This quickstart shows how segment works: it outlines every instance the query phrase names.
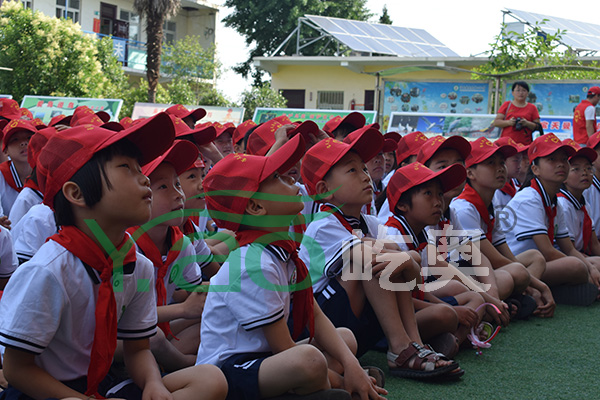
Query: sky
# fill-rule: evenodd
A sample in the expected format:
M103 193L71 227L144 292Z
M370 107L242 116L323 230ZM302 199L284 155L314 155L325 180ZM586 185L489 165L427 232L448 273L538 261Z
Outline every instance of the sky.
M503 15L502 9L510 8L591 23L600 24L600 1L564 0L504 0L500 1L472 0L444 0L412 1L386 0L367 0L367 7L374 13L373 22L378 19L385 4L394 25L405 27L424 29L436 38L461 56L477 55L489 49L489 45L499 33ZM216 86L231 100L238 101L242 91L248 88L251 83L231 71L231 67L247 59L248 51L243 37L232 29L225 27L221 21L231 10L222 7L223 1L214 1L221 6L216 36L218 56L224 67L224 71ZM513 20L507 17L507 22Z

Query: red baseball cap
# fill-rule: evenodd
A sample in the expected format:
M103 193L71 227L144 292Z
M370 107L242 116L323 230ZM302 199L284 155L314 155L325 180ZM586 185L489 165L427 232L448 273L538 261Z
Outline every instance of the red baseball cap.
M391 131L384 134L384 139L389 139L393 140L397 143L399 143L402 138L402 136L399 132L393 131Z
M559 138L552 133L548 133L537 138L531 143L528 152L528 157L531 162L540 157L544 157L549 155L553 153L558 150L562 149L566 151L568 156L569 157L573 156L577 151L571 146L562 143Z
M62 114L52 117L48 126L54 126L59 124L63 125L67 125L70 126L71 118L72 120L72 115L70 116L66 116Z
M331 134L343 123L349 124L353 126L357 129L364 127L366 120L363 114L356 112L352 112L344 117L338 116L335 117L330 120L324 125L323 129L326 133Z
M163 154L142 167L142 173L148 177L158 166L164 162L170 163L175 169L177 175L181 175L185 171L194 166L195 161L198 159L199 152L196 146L192 143L186 140L175 140L173 145Z
M6 119L0 119L0 131L4 129L4 128L10 121ZM0 132L0 141L2 137L3 136L2 132Z
M212 218L218 226L236 231L244 221L245 210L249 199L258 191L261 183L277 171L284 174L301 159L305 149L305 142L301 135L296 135L269 156L262 156L243 154L229 154L213 166L204 179L203 186L205 192L206 206Z
M252 155L266 155L271 148L275 143L276 139L274 134L276 130L285 125L295 125L294 129L288 132L288 137L292 137L299 134L303 135L306 142L310 140L309 133L316 134L319 128L313 121L308 120L298 124L292 123L287 116L281 116L270 120L262 124L255 129L248 138L247 147L246 151Z
M48 127L43 129L38 130L31 138L28 145L28 155L27 160L32 169L36 167L38 157L40 152L45 145L48 141L50 137L57 133L56 128L52 127Z
M250 120L247 120L242 123L236 127L232 136L233 143L236 144L243 140L247 132L254 127L258 126L257 125L254 121Z
M481 137L471 142L471 151L465 160L465 167L468 168L484 161L499 151L503 155L505 159L514 155L517 154L517 149L511 145L504 145L498 146L493 143L484 137Z
M571 159L577 157L583 157L587 159L592 163L597 159L598 155L596 151L591 148L587 147L582 147L572 139L568 138L562 141L562 143L571 146L577 152L569 158Z
M594 87L590 87L588 91L588 95L600 95L600 87L596 86L592 86Z
M119 122L125 129L129 128L134 122L134 120L130 117L123 117Z
M216 122L212 123L212 125L216 130L216 136L217 138L224 134L228 133L232 136L235 129L235 124L231 123L222 124L218 122Z
M426 143L428 139L423 133L419 131L415 131L408 134L402 137L398 143L396 151L396 159L399 164L406 159L411 156L416 156L421 148L422 145Z
M13 119L3 128L3 132L2 151L6 151L7 146L11 137L16 133L23 130L28 131L36 134L37 130L30 120L18 119Z
M187 117L191 117L195 122L203 118L207 114L206 110L202 108L198 108L194 110L190 111L187 108L180 104L176 104L166 109L165 112L171 115L173 115L181 119L183 119Z
M216 130L211 124L202 124L191 128L181 119L171 114L170 117L172 119L175 129L176 138L181 139L188 140L199 146L201 146L211 142L216 138Z
M2 117L9 120L21 118L21 111L19 105L15 100L7 98L0 98L0 117Z
M320 141L308 150L305 154L301 168L301 176L309 194L316 195L316 183L323 179L329 170L343 157L351 150L356 152L361 158L363 162L367 162L380 152L383 145L383 135L378 131L374 129L362 129L353 132L341 142L332 138L328 138Z
M142 156L139 164L143 166L162 154L172 145L175 133L172 121L166 113L162 112L127 129L118 132L90 125L78 126L56 134L51 137L38 155L37 172L38 184L41 190L45 195L43 203L52 208L55 197L65 183L86 163L98 152L123 139L128 139L139 149Z
M384 143L381 151L385 153L392 152L394 152L397 148L397 143L394 139L386 138L384 136Z
M432 171L424 165L418 162L415 162L398 169L391 178L387 186L387 197L389 202L390 210L394 213L397 204L402 194L414 187L432 180L436 178L440 178L443 192L447 192L457 187L465 181L466 177L466 170L461 164L454 164L443 169L437 172Z
M517 153L527 152L529 148L529 145L525 145L521 143L519 143L515 141L510 137L505 136L507 137L502 137L497 139L494 143L495 145L501 147L499 146L509 145L514 147L517 151Z
M593 149L593 148L597 147L600 142L600 131L598 131L596 132L588 138L588 140L586 146Z
M20 108L20 112L22 117L25 117L29 119L29 120L33 120L33 115L31 111L29 109L25 108Z
M116 131L120 131L125 128L118 122L110 121L105 123L98 115L94 114L88 114L80 118L74 118L72 121L72 127L83 125L87 125L89 124L111 130Z
M75 126L78 120L82 119L90 115L95 115L103 121L101 122L108 122L110 119L110 115L104 111L100 111L96 112L87 106L79 106L73 111L73 115L71 117L71 126Z
M471 150L471 146L467 140L460 136L450 136L446 138L440 135L428 139L427 143L423 144L417 156L417 161L424 164L440 149L453 149L457 151L463 159L466 159Z
M47 127L47 125L43 123L43 121L39 118L34 118L31 122L36 128L37 129L43 129Z

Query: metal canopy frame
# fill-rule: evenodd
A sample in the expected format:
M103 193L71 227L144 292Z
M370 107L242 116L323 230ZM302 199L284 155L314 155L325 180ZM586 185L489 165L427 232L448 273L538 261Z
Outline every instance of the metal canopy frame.
M269 56L270 57L277 56L281 50L287 48L287 45L291 42L295 35L296 37L294 42L296 46L296 52L292 55L302 55L302 50L311 45L321 40L327 40L327 42L318 55L321 56L331 43L335 43L336 47L336 56L340 54L340 46L346 47L338 41L328 32L305 17L299 17L297 26L288 36ZM304 25L318 32L318 36L314 37L304 38L301 37L302 25Z

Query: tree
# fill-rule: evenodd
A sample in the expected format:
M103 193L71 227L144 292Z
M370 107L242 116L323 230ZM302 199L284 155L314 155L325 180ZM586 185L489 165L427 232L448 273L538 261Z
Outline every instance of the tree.
M392 19L391 18L388 13L387 5L384 5L383 7L382 14L380 17L378 22L381 24L385 24L392 25L393 23Z
M239 33L246 38L246 44L252 47L249 58L243 63L236 66L233 70L246 77L252 74L255 80L255 84L260 84L262 80L262 74L252 69L252 61L254 57L267 55L274 51L296 27L298 18L308 14L345 18L365 21L372 16L366 6L366 0L263 0L259 2L255 0L225 0L225 7L233 8L232 13L223 19L226 25L233 28Z
M180 0L134 0L134 8L140 15L146 19L147 49L147 59L146 64L148 84L148 102L154 103L156 99L156 92L159 78L163 37L163 26L165 21L175 15L178 11L180 7Z
M251 87L250 89L243 92L241 96L241 103L245 110L245 114L246 118L252 118L257 107L261 107L282 108L286 107L287 101L280 93L280 92L272 88L269 82L265 82L260 85Z
M12 68L12 71L0 71L0 93L12 94L17 101L30 94L60 96L87 97L116 97L122 87L127 81L119 63L112 54L112 41L108 38L101 40L83 33L79 25L67 20L47 16L38 11L24 10L21 1L4 1L0 7L0 66Z
M165 46L163 58L163 72L172 79L168 87L169 92L173 103L195 105L206 105L229 106L230 102L214 88L211 82L220 75L221 65L216 58L216 52L214 46L207 49L203 48L198 37L185 36L185 38L177 41L173 44Z

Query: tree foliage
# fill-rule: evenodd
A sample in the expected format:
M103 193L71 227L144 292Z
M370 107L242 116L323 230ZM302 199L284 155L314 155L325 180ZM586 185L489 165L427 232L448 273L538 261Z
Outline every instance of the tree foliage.
M28 94L61 96L107 98L116 97L126 80L119 63L112 54L112 41L108 38L99 40L82 32L81 27L70 20L49 17L38 11L24 10L21 1L4 1L0 7L0 66L14 69L10 71L0 70L0 93L11 94L18 101Z
M245 114L246 118L252 118L257 107L285 108L287 104L287 99L282 96L280 92L272 88L268 81L257 86L254 86L249 89L244 91L241 96L241 101L242 105L245 109Z
M379 21L377 21L381 24L386 24L391 25L394 23L393 22L388 12L387 5L384 5L383 7L382 14L379 18Z
M364 21L372 16L366 6L366 0L225 0L225 7L232 7L234 11L223 20L227 26L233 28L244 37L247 45L251 47L249 58L243 63L236 66L234 70L246 77L252 73L257 84L261 82L261 73L254 71L252 65L252 58L259 56L265 56L273 52L297 26L298 18L308 14L360 20ZM290 54L296 49L285 49L284 54Z

